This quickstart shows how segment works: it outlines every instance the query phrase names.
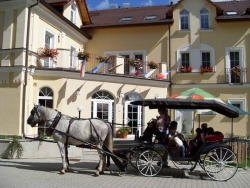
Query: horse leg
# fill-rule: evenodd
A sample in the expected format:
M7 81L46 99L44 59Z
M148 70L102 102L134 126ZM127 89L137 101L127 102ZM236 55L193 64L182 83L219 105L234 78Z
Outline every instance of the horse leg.
M62 170L60 172L61 174L65 174L65 171L69 170L68 169L68 164L66 160L65 150L65 146L64 143L60 142L57 142L60 152L62 160L63 166Z
M100 172L104 171L103 170L103 166L104 156L102 151L100 150L98 150L101 149L100 144L96 145L97 148L100 148L96 151L98 151L99 159L100 157L99 164L97 170L94 175L95 176L99 176Z

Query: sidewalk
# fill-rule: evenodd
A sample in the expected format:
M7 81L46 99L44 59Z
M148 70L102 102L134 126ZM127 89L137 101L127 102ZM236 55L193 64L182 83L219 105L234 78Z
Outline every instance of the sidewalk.
M129 174L122 174L121 176L108 172L98 177L93 177L92 175L95 171L94 169L98 162L98 155L93 151L90 152L85 152L85 155L81 158L70 158L70 171L63 175L59 174L59 170L62 168L61 158L45 159L14 159L12 160L0 159L0 188L34 188L32 187L41 188L70 188L68 187L76 188L80 187L103 188L126 188L141 187L145 188L170 187L177 188L175 187L188 188L202 187L215 188L219 187L236 188L249 188L250 171L246 170L240 169L233 178L225 182L219 182L210 179L200 167L198 167L192 172L185 170L177 170L172 163L170 163L171 169L163 169L157 177L144 177L135 169L131 166L128 167ZM115 165L111 165L112 170L118 170Z

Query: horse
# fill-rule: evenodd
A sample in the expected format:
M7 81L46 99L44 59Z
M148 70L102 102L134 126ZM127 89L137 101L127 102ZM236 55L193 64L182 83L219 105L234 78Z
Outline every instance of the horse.
M100 159L99 164L97 170L94 175L99 176L100 172L103 172L106 166L106 153L103 151L107 151L112 153L113 149L113 137L111 124L101 119L94 118L92 119L85 119L69 118L69 116L63 115L59 112L53 109L38 105L34 105L34 108L31 110L30 115L27 120L27 124L31 125L32 128L38 123L45 122L47 127L51 128L51 134L53 134L53 139L57 144L59 148L62 160L63 166L60 172L61 174L65 174L66 171L68 171L67 150L67 144L72 145L78 145L89 144L96 147Z

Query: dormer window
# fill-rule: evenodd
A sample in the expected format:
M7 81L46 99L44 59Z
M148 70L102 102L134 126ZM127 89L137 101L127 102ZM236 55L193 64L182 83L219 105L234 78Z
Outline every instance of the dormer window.
M76 24L76 6L77 8L76 3L74 0L71 4L71 15L70 19L72 23Z
M132 17L124 17L119 21L122 22L127 22L132 20Z
M200 12L200 22L201 26L200 24L201 29L208 29L209 27L209 10L205 8L203 8Z
M180 11L180 30L189 29L189 13L186 9L182 9L184 10Z
M228 11L224 13L227 15L238 15L238 13L234 11Z
M157 18L157 16L155 15L150 15L152 16L147 16L143 19L146 20L153 20Z

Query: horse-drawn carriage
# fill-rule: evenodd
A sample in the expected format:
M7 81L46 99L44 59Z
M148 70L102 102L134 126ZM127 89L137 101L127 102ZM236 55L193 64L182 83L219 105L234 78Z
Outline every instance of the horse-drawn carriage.
M138 144L132 149L118 149L113 151L113 146L112 127L109 123L99 119L84 119L70 118L54 110L39 106L35 106L32 110L30 116L26 122L32 126L35 126L39 121L44 121L53 133L53 138L57 143L61 152L63 167L61 171L63 173L68 170L67 151L67 145L82 145L89 146L96 149L99 153L100 161L95 175L97 175L105 169L106 155L110 156L121 171L126 171L126 167L129 163L138 170L143 176L155 176L161 171L163 162L163 153L168 154L170 160L179 168L188 168L191 172L199 164L204 170L209 177L215 180L222 181L228 180L236 174L238 167L237 155L225 144L231 140L227 139L204 143L196 154L191 157L179 157L178 148L171 148L163 144L156 144L153 142L144 142L140 141L137 134L135 136L135 140ZM210 109L230 118L234 118L239 116L238 112L221 102L214 100L174 99L169 98L165 99L140 100L132 102L133 105L149 106L150 109L154 109L163 106L170 109Z

